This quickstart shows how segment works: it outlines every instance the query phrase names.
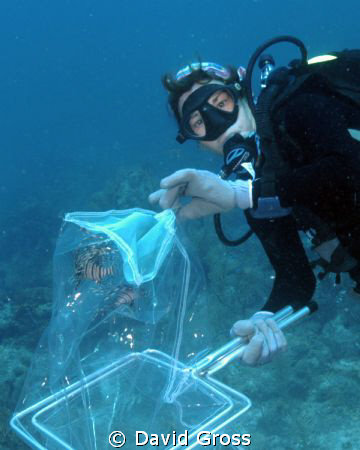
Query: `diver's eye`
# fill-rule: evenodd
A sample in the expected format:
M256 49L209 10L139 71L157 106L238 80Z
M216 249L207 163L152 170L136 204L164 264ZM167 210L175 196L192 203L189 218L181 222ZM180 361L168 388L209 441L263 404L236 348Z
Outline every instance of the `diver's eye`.
M226 109L229 105L229 103L231 99L228 93L224 92L223 92L218 96L217 101L215 104L216 107L220 109Z
M196 111L191 118L189 124L193 131L195 131L201 127L204 123L202 117L198 111Z
M209 98L208 103L220 110L222 110L228 112L232 112L234 108L235 104L235 102L233 96L228 92L224 90L220 90L216 92Z
M203 121L201 118L197 119L196 121L192 123L192 127L194 130L202 126L204 122Z
M205 135L205 124L203 119L201 115L197 111L189 121L188 124L193 133L199 137Z

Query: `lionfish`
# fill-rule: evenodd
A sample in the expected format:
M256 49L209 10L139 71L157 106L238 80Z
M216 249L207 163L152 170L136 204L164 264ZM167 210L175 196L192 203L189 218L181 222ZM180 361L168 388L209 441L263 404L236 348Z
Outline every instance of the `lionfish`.
M143 293L141 288L136 287L126 284L120 284L112 289L104 296L103 301L97 310L97 314L96 319L98 320L103 318L120 307L123 306L133 307L135 302Z
M111 254L114 253L114 249L108 246L92 245L77 251L75 255L75 278L77 281L77 286L83 280L90 280L99 283L106 277L114 275L114 265L106 261Z
M115 275L115 258L116 250L103 241L76 250L74 261L75 267L75 291L83 280L87 280L94 281L98 286L96 289L98 293L102 292L103 298L102 306L98 308L98 313L103 316L112 310L124 305L133 306L134 302L141 296L145 295L145 291L143 288L135 287L125 283L112 287L101 283L107 277Z
M121 284L116 287L106 296L104 300L105 302L109 301L113 302L114 307L118 307L122 305L127 305L131 306L140 295L142 293L140 289L127 284Z

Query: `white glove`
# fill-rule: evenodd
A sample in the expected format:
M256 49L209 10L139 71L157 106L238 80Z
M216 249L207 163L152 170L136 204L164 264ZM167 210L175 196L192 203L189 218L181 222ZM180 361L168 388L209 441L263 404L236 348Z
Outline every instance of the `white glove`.
M177 213L179 218L191 219L213 214L227 211L237 206L242 209L246 209L252 206L252 195L251 180L246 181L238 180L234 182L223 180L212 172L202 170L190 169L184 169L176 172L162 180L160 184L161 189L149 195L149 200L151 204L158 203L164 209L170 208L177 209ZM192 197L191 201L186 204L181 204L180 197Z
M246 346L241 358L244 363L250 366L256 366L265 364L271 361L275 355L287 349L287 342L283 333L279 328L275 321L272 319L273 313L269 312L261 311L255 314L248 320L241 320L236 322L229 333L233 336L239 336L248 340L249 342Z

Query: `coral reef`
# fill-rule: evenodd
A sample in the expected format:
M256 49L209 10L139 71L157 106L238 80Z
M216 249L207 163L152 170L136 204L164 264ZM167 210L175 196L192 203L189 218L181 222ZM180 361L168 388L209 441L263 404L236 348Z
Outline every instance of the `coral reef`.
M102 189L92 195L87 207L88 210L93 210L126 209L136 207L150 209L151 206L148 201L148 197L149 193L156 189L158 180L152 174L152 170L148 167L144 167L138 168L123 168L119 169L113 178L107 181Z

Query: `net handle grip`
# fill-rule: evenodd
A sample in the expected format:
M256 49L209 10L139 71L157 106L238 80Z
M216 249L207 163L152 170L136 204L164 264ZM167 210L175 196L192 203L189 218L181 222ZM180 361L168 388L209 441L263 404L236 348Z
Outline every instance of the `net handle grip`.
M232 361L240 357L249 341L241 337L237 337L205 357L193 366L193 370L200 376L211 375L224 367ZM276 322L281 330L288 328L292 325L299 323L303 319L317 310L318 306L316 302L311 302L295 312L292 306L288 306L282 309L272 316L272 319L276 321Z

